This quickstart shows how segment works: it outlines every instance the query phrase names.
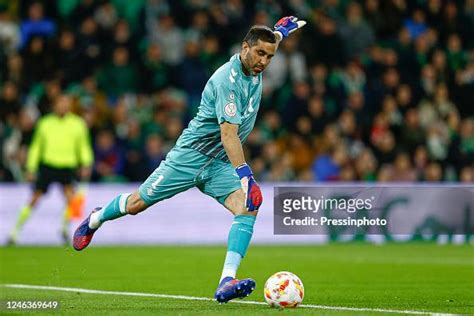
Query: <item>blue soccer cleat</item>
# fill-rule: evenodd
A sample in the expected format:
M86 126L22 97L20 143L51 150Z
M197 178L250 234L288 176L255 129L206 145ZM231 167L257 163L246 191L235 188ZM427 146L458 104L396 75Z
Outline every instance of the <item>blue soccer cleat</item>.
M243 298L249 296L255 288L256 284L254 280L249 278L241 280L236 279L231 277L227 277L222 280L217 289L214 296L217 302L221 303L226 303L231 300L235 298Z
M98 229L93 229L89 228L89 224L91 215L96 212L100 210L102 208L95 208L89 215L80 225L76 230L74 233L73 240L73 245L74 249L78 251L82 250L88 246L91 241L94 234L97 230Z

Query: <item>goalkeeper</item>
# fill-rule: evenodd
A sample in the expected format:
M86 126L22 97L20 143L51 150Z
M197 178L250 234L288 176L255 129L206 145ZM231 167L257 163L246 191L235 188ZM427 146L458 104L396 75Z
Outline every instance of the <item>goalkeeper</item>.
M242 259L246 254L253 232L256 216L263 200L261 191L244 157L242 145L254 127L262 94L262 73L269 64L276 51L280 41L306 23L294 17L284 17L277 22L274 31L265 26L253 26L242 41L240 53L233 56L211 76L204 89L198 113L183 132L175 146L159 166L140 187L137 192L120 194L105 207L95 209L76 230L72 244L76 250L82 250L89 244L94 234L103 223L129 214L134 215L161 201L193 187L212 197L235 215L228 237L227 252L221 277L215 296L217 302L224 303L232 299L248 296L255 287L255 281L251 279L236 280L236 273Z

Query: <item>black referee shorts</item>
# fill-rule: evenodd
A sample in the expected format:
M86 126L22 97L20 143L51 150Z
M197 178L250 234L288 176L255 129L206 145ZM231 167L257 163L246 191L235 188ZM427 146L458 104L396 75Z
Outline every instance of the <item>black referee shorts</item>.
M34 189L41 192L46 193L50 184L55 182L59 183L63 185L69 185L73 184L76 180L76 169L72 168L56 168L44 165L41 165L39 168L36 181L34 185Z

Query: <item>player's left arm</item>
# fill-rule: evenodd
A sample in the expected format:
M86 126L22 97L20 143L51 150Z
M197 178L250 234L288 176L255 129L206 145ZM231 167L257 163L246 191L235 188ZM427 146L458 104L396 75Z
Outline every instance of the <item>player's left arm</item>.
M93 157L93 152L88 131L85 122L81 121L79 125L79 139L78 146L77 150L79 155L79 159L81 163L80 175L81 179L87 181L90 177L91 173L91 169L94 158Z
M228 123L230 122L223 122L220 126L221 136L221 140L227 155L231 163L235 168L241 165L246 163L245 160L243 151L240 139L238 135L238 131L239 125Z
M253 173L245 161L245 159L241 143L238 133L239 125L228 123L230 122L224 122L220 124L221 140L227 155L240 179L243 191L244 191L246 199L246 208L250 211L258 210L264 200L259 186L253 177Z
M276 35L278 43L282 40L290 35L290 34L306 25L306 21L302 20L299 20L297 17L293 16L287 16L282 18L275 24L274 29L274 34Z

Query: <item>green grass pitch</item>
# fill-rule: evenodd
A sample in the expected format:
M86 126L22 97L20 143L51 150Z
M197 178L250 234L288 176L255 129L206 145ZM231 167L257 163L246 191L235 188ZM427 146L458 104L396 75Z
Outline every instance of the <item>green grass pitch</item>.
M263 302L263 283L274 272L285 270L295 273L302 279L305 287L305 296L303 304L405 311L422 311L461 314L474 314L474 247L467 245L439 245L418 243L375 245L351 243L316 246L252 246L239 271L239 277L254 277L257 282L257 289L247 300ZM79 254L68 247L34 247L0 248L0 283L56 286L101 290L211 297L216 287L225 253L225 246L193 247L185 246L151 247L100 247L93 245ZM161 315L165 314L176 315L198 314L205 315L281 315L285 314L340 315L395 315L400 314L381 311L352 311L333 309L301 308L279 311L264 305L228 303L223 306L211 301L182 300L166 298L94 294L45 290L8 288L1 286L0 291L0 300L58 300L61 305L59 311L50 311L51 314L68 314ZM8 311L0 309L0 314Z

